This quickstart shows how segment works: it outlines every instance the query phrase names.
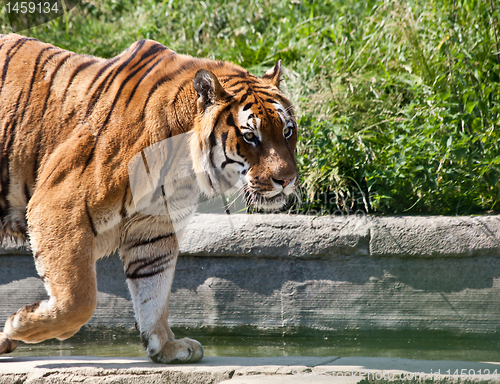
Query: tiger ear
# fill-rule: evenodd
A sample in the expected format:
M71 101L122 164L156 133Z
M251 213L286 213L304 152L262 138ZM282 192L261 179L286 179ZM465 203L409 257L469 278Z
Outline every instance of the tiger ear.
M264 74L262 78L263 80L276 87L279 88L280 83L282 75L281 60L278 60L275 66Z
M215 104L219 101L230 97L230 93L226 92L219 82L217 78L211 71L203 69L197 70L197 72L193 80L193 85L198 95L198 105L201 110L205 111L209 107Z

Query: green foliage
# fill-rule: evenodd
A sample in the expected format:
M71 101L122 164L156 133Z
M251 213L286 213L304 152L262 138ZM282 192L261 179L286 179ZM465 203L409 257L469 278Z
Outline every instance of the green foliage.
M467 214L500 210L500 8L496 0L398 0L391 1L323 0L240 0L220 1L82 0L79 6L64 17L23 33L74 51L106 57L115 55L140 38L154 39L183 54L233 61L260 75L280 58L288 70L285 90L294 101L301 135L298 146L298 162L302 179L303 201L302 212L327 212L360 210L379 213ZM4 11L1 33L9 32Z
M343 47L348 53L333 52L318 65L319 73L310 80L309 89L301 88L302 111L300 121L304 128L300 151L306 190L311 195L325 189L349 191L354 186L363 190L372 211L384 213L422 213L463 214L500 209L499 161L500 95L500 66L495 56L496 44L492 23L498 19L499 12L486 1L465 1L453 3L448 1L416 2L404 3L378 3L365 12L363 22L355 21L356 39L350 30Z

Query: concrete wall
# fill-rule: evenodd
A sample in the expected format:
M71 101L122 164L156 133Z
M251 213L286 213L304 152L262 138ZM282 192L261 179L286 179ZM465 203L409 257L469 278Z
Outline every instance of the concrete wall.
M210 215L197 215L189 227L182 244L172 291L170 310L170 323L176 327L232 329L240 331L245 327L273 332L296 330L340 331L346 329L375 330L432 330L477 333L487 332L496 333L500 328L500 216L464 217L374 217L353 218L288 216L284 215L233 215L229 226L221 224L228 216ZM37 276L29 249L8 243L0 251L0 323L23 305L46 297L42 282ZM97 263L99 296L97 309L89 325L132 328L135 322L120 259L115 255Z

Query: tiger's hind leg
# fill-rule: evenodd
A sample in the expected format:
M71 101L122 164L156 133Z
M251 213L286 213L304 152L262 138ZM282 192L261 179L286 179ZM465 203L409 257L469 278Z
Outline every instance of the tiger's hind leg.
M29 343L36 343L52 338L67 339L77 332L91 317L96 306L97 289L94 257L93 256L95 240L82 204L73 203L65 204L61 199L55 206L46 200L46 204L34 208L29 212L31 241L37 270L49 294L49 299L25 306L9 317L0 336L0 354L12 351L17 340ZM66 212L62 212L61 205Z
M178 239L180 234L168 230L169 225L157 225L153 230L147 220L135 222L129 229L120 251L131 295L138 326L140 330L142 343L150 359L157 363L194 363L200 361L203 357L203 348L198 341L187 338L176 340L168 324L168 305L178 251ZM144 238L144 233L148 233L148 238Z

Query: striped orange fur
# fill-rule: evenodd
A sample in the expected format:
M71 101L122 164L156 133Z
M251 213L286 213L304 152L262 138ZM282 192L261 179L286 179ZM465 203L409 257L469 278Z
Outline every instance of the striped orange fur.
M144 346L151 359L157 362L196 362L203 357L201 345L193 339L176 340L168 325L168 299L182 231L195 207L200 191L208 195L218 194L224 182L240 183L249 203L265 209L276 209L283 205L296 186L297 178L294 154L297 137L297 128L291 104L279 89L281 67L279 63L261 78L255 77L239 66L226 62L195 58L178 54L155 41L141 40L116 57L108 60L69 52L31 38L12 34L0 36L0 237L11 236L31 242L37 268L51 299L23 307L9 318L0 337L0 354L13 350L18 339L32 344L49 338L65 339L74 334L91 317L96 304L95 261L118 249L123 262ZM195 183L187 186L191 201L185 204L185 214L178 216L149 216L136 210L130 186L129 164L134 157L156 143L187 132L190 136L189 143L190 159L196 178Z

